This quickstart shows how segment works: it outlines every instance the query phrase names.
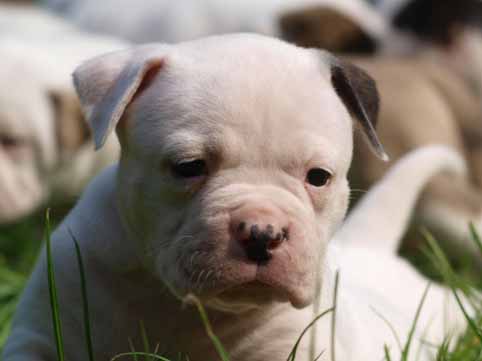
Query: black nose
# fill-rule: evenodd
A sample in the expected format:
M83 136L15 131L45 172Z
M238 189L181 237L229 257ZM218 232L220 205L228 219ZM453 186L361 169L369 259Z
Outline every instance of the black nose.
M265 229L261 229L257 224L251 226L248 237L242 241L248 259L259 264L266 264L272 257L272 251L280 245L282 241L287 238L287 229L283 229L279 232L275 233L274 228L271 224L268 224Z

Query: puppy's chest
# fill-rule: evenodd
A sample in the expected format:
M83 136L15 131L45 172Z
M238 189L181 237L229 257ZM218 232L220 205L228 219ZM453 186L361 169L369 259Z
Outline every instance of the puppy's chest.
M213 343L209 338L197 311L189 307L183 306L172 308L154 302L130 302L117 309L113 318L113 331L112 335L116 342L114 354L130 351L125 347L129 344L121 340L128 340L137 351L145 351L145 335L149 342L151 351L157 348L159 355L173 359L177 359L179 353L188 354L191 361L201 361L218 360L219 358ZM212 327L228 353L231 361L263 361L267 360L280 361L285 361L303 328L310 322L309 312L298 312L270 317L242 315L221 316L214 311L208 309ZM303 342L300 346L298 352L298 360L308 360L309 350L309 342ZM310 340L308 335L304 341Z

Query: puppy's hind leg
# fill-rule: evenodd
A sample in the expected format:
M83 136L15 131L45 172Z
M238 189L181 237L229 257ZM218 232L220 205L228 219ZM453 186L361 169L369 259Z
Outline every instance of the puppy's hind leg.
M371 247L390 252L396 252L399 246L399 242L403 235L409 222L411 214L420 192L432 176L442 171L457 173L466 173L466 167L463 158L453 150L447 147L434 145L420 148L407 154L396 163L379 182L375 184L353 210L335 237L340 246Z

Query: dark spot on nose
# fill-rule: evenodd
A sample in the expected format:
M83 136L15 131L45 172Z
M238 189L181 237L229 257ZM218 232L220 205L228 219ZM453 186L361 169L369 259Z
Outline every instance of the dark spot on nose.
M248 259L259 264L266 264L272 257L271 251L278 247L283 240L287 239L287 229L284 229L280 232L275 233L274 227L270 224L267 225L265 229L261 230L259 226L256 224L251 226L250 230L249 237L242 242L245 249Z
M282 230L282 240L289 240L289 231L287 227L283 227Z
M248 259L255 262L259 264L266 264L272 257L271 253L268 250L268 243L271 238L268 231L260 231L258 225L253 225L250 230L250 235L249 239L245 243L245 248Z
M244 222L240 222L238 226L238 232L242 232L244 231L246 227L246 223Z

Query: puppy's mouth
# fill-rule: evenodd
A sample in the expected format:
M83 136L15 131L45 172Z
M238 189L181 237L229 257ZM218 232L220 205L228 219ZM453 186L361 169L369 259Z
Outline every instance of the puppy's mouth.
M192 292L204 300L219 299L226 303L247 303L255 305L263 305L270 302L289 302L296 308L302 308L310 304L314 296L319 258L322 252L313 247L314 241L306 236L305 232L299 232L292 226L290 237L275 237L266 232L270 241L284 241L274 246L270 242L265 243L260 235L251 237L251 243L257 243L258 247L251 248L241 236L236 240L222 240L215 234L206 241L197 244L198 248L186 249L181 263L181 273L185 282L182 286L183 292Z
M253 308L276 302L280 303L289 302L296 308L302 308L308 305L311 301L311 297L310 276L300 276L300 271L294 271L289 276L290 270L287 266L279 269L278 265L267 265L247 264L242 266L237 275L236 279L224 279L209 292L207 292L207 298L221 301L224 305L231 304L235 309L237 305L252 306Z
M206 306L215 310L230 313L243 313L262 308L268 305L276 303L285 303L289 302L289 295L283 290L274 289L257 281L253 281L242 285L230 287L211 296L202 299Z

